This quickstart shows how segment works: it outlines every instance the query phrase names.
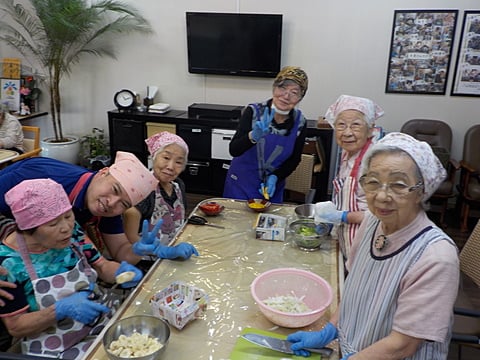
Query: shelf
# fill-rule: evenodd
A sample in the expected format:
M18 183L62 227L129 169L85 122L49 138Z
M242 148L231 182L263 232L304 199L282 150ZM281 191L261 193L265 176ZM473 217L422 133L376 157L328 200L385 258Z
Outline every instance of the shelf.
M48 114L48 112L36 112L29 115L25 115L21 116L13 114L16 118L20 121L30 120L39 117L44 116Z

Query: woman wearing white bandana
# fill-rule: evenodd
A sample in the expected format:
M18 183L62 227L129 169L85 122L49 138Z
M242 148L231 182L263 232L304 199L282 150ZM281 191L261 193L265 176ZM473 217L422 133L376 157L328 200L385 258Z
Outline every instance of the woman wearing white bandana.
M316 221L335 224L340 247L344 258L348 259L352 241L364 216L364 212L367 208L365 195L358 182L360 175L360 164L366 152L373 144L373 130L376 120L384 114L383 110L370 99L346 95L341 95L334 104L329 107L325 117L335 131L336 142L341 149L340 158L336 175L333 181L333 188L332 201L316 203Z
M310 353L304 349L322 347L338 338L344 360L366 359L371 360L398 359L421 360L443 360L447 359L453 321L453 305L456 299L459 280L459 263L455 243L427 217L425 210L426 202L446 177L445 169L428 144L403 133L390 133L373 146L366 155L362 163L360 183L366 194L368 210L354 240L346 266L349 271L339 307L323 330L314 332L298 332L288 336L288 340L294 343L291 348L297 355L308 356Z

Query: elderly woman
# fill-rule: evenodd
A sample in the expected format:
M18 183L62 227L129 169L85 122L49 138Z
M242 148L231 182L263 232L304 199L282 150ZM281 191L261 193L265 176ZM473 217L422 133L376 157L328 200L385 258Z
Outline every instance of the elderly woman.
M230 143L230 154L234 157L227 173L224 190L224 197L246 200L262 196L274 202L279 203L283 202L283 195L285 184L285 180L296 168L300 161L306 134L306 121L300 110L295 108L304 97L308 87L308 79L306 73L298 67L287 66L279 72L273 83L273 98L263 103L250 104L243 112L237 130Z
M159 182L157 188L144 200L134 207L127 210L124 215L124 224L127 236L132 243L136 243L140 239L139 232L140 223L143 223L142 233L149 230L148 224L155 225L161 229L161 244L168 245L184 222L185 218L186 201L185 184L177 177L186 168L189 148L181 137L166 131L154 135L145 140L153 161L153 174ZM185 242L172 247L160 246L156 249L154 255L163 258L189 258L194 254L199 256L194 246Z
M16 288L2 288L14 295L14 301L9 297L4 297L5 306L0 307L0 316L12 336L23 339L22 351L26 353L69 359L79 359L89 345L88 335L102 329L98 327L104 323L104 314L110 312L110 308L91 299L98 275L102 280L113 283L118 275L125 272L132 272L134 277L120 286L126 288L134 286L143 278L140 270L126 262L119 263L105 259L90 241L85 237L76 223L69 199L62 186L50 179L24 180L6 193L5 198L11 209L18 228L1 240L0 251L0 263L8 272L6 280L16 284Z
M10 114L8 110L8 106L4 104L0 104L0 149L6 149L16 151L22 154L24 151L23 145L23 141L24 137L21 125L17 118Z
M317 221L332 223L338 226L336 230L341 250L345 259L348 259L352 241L367 208L364 191L358 184L360 176L360 165L366 152L371 146L373 142L373 128L377 119L383 115L383 110L370 99L345 95L341 95L334 104L330 106L326 114L326 118L335 131L336 142L341 149L340 158L336 175L333 181L333 202L322 202L316 204Z
M362 163L362 176L360 182L366 194L368 209L355 239L346 265L350 272L345 282L343 295L337 311L323 330L316 332L297 332L288 336L288 340L293 342L292 349L297 355L309 356L306 347L323 347L338 337L344 359L414 359L418 360L447 359L453 316L452 309L456 297L459 278L459 264L456 247L453 241L426 216L425 204L446 176L444 168L427 143L418 141L408 135L400 133L390 133L373 146L366 155Z

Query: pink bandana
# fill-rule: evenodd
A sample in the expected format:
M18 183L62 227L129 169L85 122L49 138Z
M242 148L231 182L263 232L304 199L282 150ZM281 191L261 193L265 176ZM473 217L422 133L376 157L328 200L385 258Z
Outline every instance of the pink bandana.
M5 195L5 200L11 210L19 229L22 230L35 228L52 220L70 210L72 206L65 191L61 185L50 179L34 179L32 180L25 180L8 191Z
M133 206L134 206L144 199L156 188L158 181L152 174L140 161L135 155L127 152L117 151L115 162L109 169L110 174L120 183L127 193Z
M382 108L381 108L370 99L346 95L341 95L334 104L330 105L325 116L326 120L333 126L334 123L338 115L342 112L346 110L355 110L359 111L365 115L367 122L370 126L374 124L377 119L383 116L384 112Z
M167 146L172 144L176 144L185 150L187 158L188 156L189 148L185 141L179 136L169 132L165 131L153 135L144 141L147 145L149 151L154 159L159 150L163 150Z

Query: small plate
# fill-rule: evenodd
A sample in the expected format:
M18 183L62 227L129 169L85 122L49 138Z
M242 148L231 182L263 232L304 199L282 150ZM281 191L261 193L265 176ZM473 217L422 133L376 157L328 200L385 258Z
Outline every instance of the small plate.
M224 210L224 206L219 204L215 202L206 202L199 205L199 208L205 215L210 216L215 216L219 214Z
M247 206L252 210L258 212L263 212L267 210L271 205L271 202L265 199L249 199L247 203Z

